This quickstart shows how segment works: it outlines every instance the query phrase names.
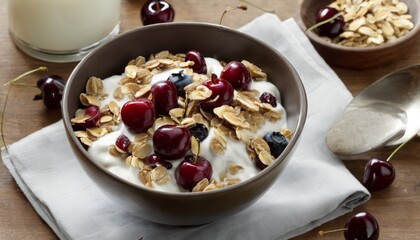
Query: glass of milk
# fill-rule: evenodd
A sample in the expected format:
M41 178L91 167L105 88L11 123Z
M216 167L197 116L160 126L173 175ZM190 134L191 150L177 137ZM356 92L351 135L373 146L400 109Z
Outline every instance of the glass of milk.
M120 12L121 0L7 0L9 20L9 29L10 35L15 44L24 52L29 55L38 59L51 62L73 62L81 60L87 53L97 46L109 39L119 34Z

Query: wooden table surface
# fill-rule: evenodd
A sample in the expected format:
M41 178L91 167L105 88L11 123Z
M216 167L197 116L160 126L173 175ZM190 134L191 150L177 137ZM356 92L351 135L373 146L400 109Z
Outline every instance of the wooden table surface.
M315 239L318 230L341 228L353 214L362 211L368 211L376 217L381 227L381 239L420 239L420 138L410 142L400 153L396 155L392 162L396 169L397 176L393 185L382 191L373 193L369 202L357 208L353 212L338 218L294 239ZM4 165L0 163L0 239L57 239L54 233L36 213L21 191ZM59 110L49 110L44 107L41 101L32 101L33 96L39 92L34 88L23 88L13 87L10 95L4 125L4 136L8 145L60 119L61 115ZM8 34L7 11L6 0L0 0L0 86L27 70L42 66L47 66L51 73L58 74L67 78L77 63L60 64L47 63L31 58L20 51L13 45ZM221 15L226 7L241 5L239 1L214 0L210 1L194 0L175 1L171 1L176 11L176 21L194 21L218 23ZM387 66L363 71L355 71L338 68L333 68L352 93L356 94L375 80L389 72L420 61L420 46L417 44L409 56ZM122 0L121 32L140 26L139 10L144 0ZM264 8L275 10L280 19L286 19L294 16L297 8L297 1L283 1L253 0L252 2ZM241 26L263 13L263 12L250 6L248 11L234 11L225 16L223 24L235 28ZM365 163L362 159L345 163L356 178L361 179ZM4 104L7 87L0 87L0 107ZM324 237L324 239L343 239L341 232ZM39 73L30 77L25 81L34 83L43 73ZM386 158L389 152L380 152L377 157Z

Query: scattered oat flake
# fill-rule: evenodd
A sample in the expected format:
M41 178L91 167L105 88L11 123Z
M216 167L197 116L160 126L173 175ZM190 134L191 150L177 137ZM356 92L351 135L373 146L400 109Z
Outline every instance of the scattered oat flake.
M212 91L210 89L203 85L199 85L201 86L197 86L196 89L189 93L188 94L188 98L193 101L198 101L207 99L212 95Z
M223 115L223 117L226 121L235 126L247 129L250 128L250 125L242 115L237 115L231 112L225 112Z
M138 91L135 92L134 97L136 98L140 98L144 97L149 93L150 93L152 85L153 84L148 84L140 86L140 90L139 88Z
M232 175L234 175L238 173L239 171L245 169L240 165L237 164L233 164L229 166L229 173Z
M113 117L111 116L103 116L102 118L101 116L100 123L105 123L109 122L113 120Z
M139 68L135 65L129 65L125 67L125 72L124 72L126 76L132 79L136 78L137 74L137 69Z
M121 151L119 151L119 150L115 145L111 145L108 147L108 151L112 156L119 157L122 155Z
M198 182L194 188L193 187L192 192L202 192L209 184L209 180L207 178L203 178L200 182Z
M191 139L191 150L192 154L194 154L196 156L200 155L200 143L196 137L192 136Z
M151 181L153 181L160 185L162 185L170 181L170 177L169 176L166 168L162 166L159 165L150 172L150 177Z
M80 101L84 106L88 106L93 105L101 107L101 102L96 96L92 95L88 95L84 93L80 94Z
M90 141L90 139L86 137L82 137L81 139L80 137L80 140L83 144L87 146L91 146L93 143L91 139Z
M132 154L140 159L144 159L150 154L152 150L152 146L149 143L145 142L141 142L139 143L135 143L133 147Z
M271 165L274 161L275 159L270 153L266 151L263 151L258 154L258 157L263 164L267 166Z
M99 95L103 94L103 91L104 89L102 80L96 77L90 77L87 82L86 87L86 94L91 95Z

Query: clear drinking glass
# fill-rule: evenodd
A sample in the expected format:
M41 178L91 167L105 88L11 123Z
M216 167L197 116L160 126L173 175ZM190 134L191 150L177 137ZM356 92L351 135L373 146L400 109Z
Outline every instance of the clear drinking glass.
M121 0L7 0L9 20L9 29L10 35L16 46L29 55L38 59L51 62L73 62L81 60L84 56L94 48L105 41L119 34L120 14Z

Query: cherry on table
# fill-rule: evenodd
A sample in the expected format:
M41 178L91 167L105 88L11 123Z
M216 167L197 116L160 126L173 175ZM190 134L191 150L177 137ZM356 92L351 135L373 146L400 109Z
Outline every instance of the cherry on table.
M190 148L190 142L191 136L190 131L186 127L169 124L170 125L164 125L158 128L155 132L153 136L153 142L154 152L158 155L167 160L173 160L178 159L186 155Z
M388 157L385 161L374 158L368 161L365 167L363 180L362 182L365 187L370 191L376 191L381 190L391 185L395 178L395 169L390 163L390 161L394 155L402 149L410 140L409 139L398 146Z
M135 133L146 132L154 123L156 117L154 104L151 100L143 98L139 98L141 99L132 100L125 103L121 109L121 117L122 121L127 128L131 131Z
M333 38L337 36L343 32L343 28L345 24L344 18L341 14L333 19L317 27L319 35L328 37ZM339 13L338 10L332 7L327 6L319 10L316 16L316 24L321 23L330 19L337 15Z
M200 74L206 74L207 72L207 66L205 60L205 59L200 52L192 50L187 52L185 57L185 61L193 61L194 63L194 65L192 67L193 71Z
M212 165L208 160L201 156L187 155L181 163L177 166L175 173L175 177L178 185L185 189L191 191L202 179L206 178L210 181L212 174Z
M379 239L379 226L377 220L370 214L366 212L362 212L357 214L348 220L345 226L348 229L344 233L345 239L352 240L356 239L361 240L375 240Z
M242 63L237 61L232 61L225 65L219 77L227 81L231 84L234 89L244 90L248 90L252 81L252 78L250 73L246 66Z
M234 94L234 90L231 84L225 80L221 78L218 78L217 75L213 74L212 73L211 80L207 80L201 84L208 88L212 91L212 95L208 98L204 100L200 101L200 105L203 110L210 112L212 112L214 108L219 107L223 105L229 105L233 102Z
M61 106L61 102L64 89L65 85L65 81L61 76L57 75L47 75L37 80L37 86L41 91L41 93L34 96L34 100L38 100L43 99L43 102L46 107L51 108L60 108Z
M166 1L162 0L149 0L142 6L141 10L140 15L143 25L147 25L159 23L171 22L174 20L175 14L174 8Z
M344 236L346 240L375 240L379 239L379 225L376 219L370 214L366 212L362 212L355 215L349 219L346 223L344 228L340 229L325 231L319 231L317 236L321 237L327 234L342 231L344 232Z
M374 158L369 160L365 167L363 181L363 185L370 191L378 191L383 189L391 185L395 178L395 170L393 166L387 161L381 160Z

